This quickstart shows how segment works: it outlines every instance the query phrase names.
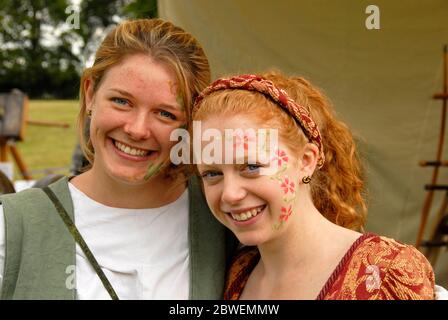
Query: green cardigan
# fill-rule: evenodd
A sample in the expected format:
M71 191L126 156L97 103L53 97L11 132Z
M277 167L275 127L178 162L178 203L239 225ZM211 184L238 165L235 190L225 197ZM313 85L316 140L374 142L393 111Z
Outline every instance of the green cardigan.
M70 266L75 266L75 242L53 205L44 192L37 188L31 188L15 194L7 194L0 197L4 212L6 229L6 250L4 276L1 295L1 299L76 299L76 289L67 288L66 282L70 274ZM189 240L190 270L190 299L222 299L226 265L236 245L235 238L218 223L209 211L196 177L189 179L189 224L188 228ZM68 178L64 177L49 186L59 199L70 216L74 220L73 204L68 187Z

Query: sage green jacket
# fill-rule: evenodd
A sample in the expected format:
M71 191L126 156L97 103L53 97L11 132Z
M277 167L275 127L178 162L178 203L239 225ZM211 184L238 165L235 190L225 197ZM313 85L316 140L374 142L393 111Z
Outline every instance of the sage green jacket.
M76 290L65 284L70 274L66 273L67 267L76 265L75 258L75 242L52 203L43 191L37 188L31 188L15 194L1 195L0 200L4 211L6 230L6 250L4 276L2 288L1 299L76 299ZM190 205L188 230L189 238L190 272L190 299L222 299L226 265L236 245L235 238L219 224L209 211L196 177L189 179L189 201ZM68 178L64 177L49 186L59 199L70 216L74 220L73 204L68 187Z

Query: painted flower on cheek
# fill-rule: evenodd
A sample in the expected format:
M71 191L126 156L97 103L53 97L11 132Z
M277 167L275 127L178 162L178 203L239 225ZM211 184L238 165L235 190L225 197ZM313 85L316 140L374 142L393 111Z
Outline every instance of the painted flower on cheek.
M238 131L234 134L235 140L234 147L235 149L242 145L244 146L244 150L248 150L249 142L255 142L256 137L254 133L255 132L250 131L246 133L241 132L243 131Z
M290 205L286 207L284 206L281 207L281 213L279 217L279 222L273 225L273 229L275 230L279 230L282 225L288 220L292 213L292 206Z
M275 153L273 159L274 161L275 159L278 163L278 165L280 168L283 164L288 162L288 157L285 151L283 150L279 150L278 148Z
M282 212L279 218L281 222L286 222L291 214L292 214L292 207L290 204L287 208L285 207L281 207L281 212Z
M285 177L282 183L281 184L281 188L282 188L285 195L289 192L292 194L294 194L295 190L295 185L293 181L290 181L288 177Z

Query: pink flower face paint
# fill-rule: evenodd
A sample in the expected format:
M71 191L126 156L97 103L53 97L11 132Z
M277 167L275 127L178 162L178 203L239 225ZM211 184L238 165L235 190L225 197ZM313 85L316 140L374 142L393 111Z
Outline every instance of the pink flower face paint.
M288 157L285 151L283 150L277 150L275 153L274 157L274 161L276 161L278 162L278 166L281 167L284 165L282 164L287 164L288 162Z
M285 195L289 193L294 194L295 192L295 185L293 181L289 181L291 180L287 177L286 176L281 184L281 188L282 188Z
M236 131L234 135L234 149L236 149L242 145L243 145L244 150L247 151L249 147L249 143L256 143L256 136L254 131L242 132L244 131Z
M277 162L277 163L280 168L275 175L271 177L272 180L276 180L279 184L279 187L282 191L284 196L282 198L283 205L280 210L281 212L278 219L278 222L273 225L273 229L277 230L287 221L289 217L293 212L292 205L289 203L294 203L296 198L296 183L291 178L287 176L287 172L289 168L289 158L286 151L278 149L275 154L272 160Z

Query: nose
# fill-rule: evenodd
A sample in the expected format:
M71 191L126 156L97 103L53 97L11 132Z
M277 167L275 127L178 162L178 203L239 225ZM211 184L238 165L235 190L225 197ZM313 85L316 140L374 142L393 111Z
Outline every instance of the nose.
M126 122L124 129L125 133L129 135L133 140L144 140L148 139L151 135L151 133L149 121L145 115L140 113L136 113L135 115L129 117Z
M247 196L247 191L240 181L239 181L238 177L224 177L223 185L224 184L222 193L221 198L222 203L232 206L236 205Z

